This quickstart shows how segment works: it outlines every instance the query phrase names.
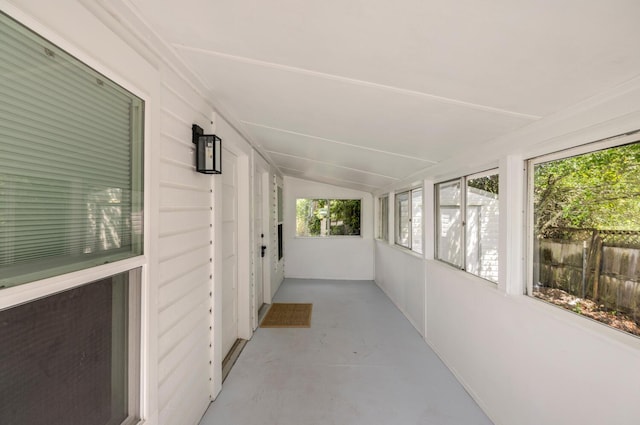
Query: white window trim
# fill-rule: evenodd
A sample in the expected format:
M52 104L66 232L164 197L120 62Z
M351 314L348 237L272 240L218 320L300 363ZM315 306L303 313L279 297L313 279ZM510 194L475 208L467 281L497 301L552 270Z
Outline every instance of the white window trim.
M459 178L450 179L434 183L434 215L435 219L434 256L436 260L455 268L459 270L465 271L464 262L466 251L466 238L464 226L464 217L466 217L466 195L464 177L457 177ZM461 265L454 264L439 257L440 225L440 194L438 188L439 184L458 182L460 183L460 216L462 221L461 228Z
M393 245L422 257L424 256L425 246L425 197L424 186L416 186L406 189L398 190L393 193L393 198L390 193L387 198L393 202L393 213L388 212L389 216L393 216L393 232L388 232L389 239L391 239L391 233L393 233L393 242L390 241ZM409 246L402 245L398 242L399 220L397 208L397 196L406 193L408 194L409 210ZM413 192L419 190L423 193L421 194L422 200L421 232L422 246L422 252L416 251L413 248L413 240L412 223L413 217L412 210Z
M533 291L534 243L534 217L533 198L534 170L536 165L547 162L559 160L628 144L638 142L640 130L637 130L620 135L614 136L582 145L551 153L530 158L525 161L526 171L526 232L525 236L526 244L526 264L525 271L526 275L524 282L523 293L529 297L536 298L531 295Z
M504 238L500 236L504 231L503 221L502 223L504 201L502 196L499 197L499 224L498 229L499 233L498 254L499 273L498 282L493 281L477 275L466 270L467 233L466 228L467 206L467 181L475 179L495 175L499 175L499 192L502 193L505 179L501 177L502 167L489 169L460 177L436 182L433 185L434 191L433 195L434 203L434 221L433 225L434 233L434 259L493 285L502 288L501 282L504 282L502 269L505 269L502 252L502 242ZM461 231L461 265L454 264L439 257L439 211L440 203L438 185L453 182L460 182L460 214L462 222ZM518 159L520 165L522 161Z
M360 234L356 235L333 235L329 234L324 236L320 235L316 236L306 236L297 234L297 228L296 224L297 218L297 214L295 215L295 219L293 227L295 229L296 235L292 238L297 239L307 240L310 239L319 239L323 240L330 239L353 239L358 238L362 239L364 238L362 226L363 217L363 213L364 199L360 198L352 197L354 198L346 197L321 197L296 197L296 204L298 199L311 199L331 201L332 200L356 200L360 201Z
M0 311L9 308L81 286L85 284L138 268L144 268L147 262L144 255L135 257L112 263L40 280L8 288L2 290L0 296ZM144 279L142 282L144 288Z
M389 194L387 194L376 197L375 212L376 221L375 226L376 226L375 231L376 232L375 237L376 240L388 242L389 240L389 229L388 225L389 221ZM381 205L383 202L386 203L387 213L386 219L387 233L386 238L379 234L382 227L384 217L381 216Z

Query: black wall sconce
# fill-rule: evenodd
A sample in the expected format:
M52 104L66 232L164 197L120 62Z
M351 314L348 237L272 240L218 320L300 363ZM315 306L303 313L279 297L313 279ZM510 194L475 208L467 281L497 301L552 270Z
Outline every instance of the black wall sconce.
M195 124L192 124L192 141L196 146L196 171L205 174L221 174L221 139L215 135L205 135L202 128Z

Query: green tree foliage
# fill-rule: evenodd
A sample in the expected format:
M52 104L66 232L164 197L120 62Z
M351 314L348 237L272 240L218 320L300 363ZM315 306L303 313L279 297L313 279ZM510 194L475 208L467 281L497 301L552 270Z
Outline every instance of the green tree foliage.
M325 236L327 233L331 235L360 235L360 215L361 201L348 199L344 200L336 199L329 200L323 199L297 199L296 206L296 234L299 236ZM324 223L324 230L325 234L323 234L323 221Z
M361 200L331 200L330 203L330 235L360 235L360 216Z
M470 179L467 182L467 186L471 187L495 194L499 194L499 178L498 174L494 174L488 176Z
M553 227L592 228L614 230L640 230L640 143L636 143L536 165L534 172L534 204L536 232L543 237L548 229Z

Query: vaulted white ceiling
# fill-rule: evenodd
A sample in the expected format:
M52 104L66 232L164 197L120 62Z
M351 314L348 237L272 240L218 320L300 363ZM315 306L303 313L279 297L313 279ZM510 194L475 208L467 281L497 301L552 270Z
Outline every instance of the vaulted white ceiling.
M322 0L131 0L132 7L164 38L207 87L212 103L221 105L251 142L285 174L372 192L424 172L444 161L472 156L495 139L639 76L640 0Z

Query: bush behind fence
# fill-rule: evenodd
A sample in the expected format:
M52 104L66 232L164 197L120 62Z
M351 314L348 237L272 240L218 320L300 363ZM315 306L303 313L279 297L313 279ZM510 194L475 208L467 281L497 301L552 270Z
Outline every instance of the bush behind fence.
M592 300L610 311L627 313L640 325L640 232L626 231L607 231L591 229L550 229L545 232L544 238L538 240L539 247L537 259L539 266L538 284L542 286L561 289L575 296Z

